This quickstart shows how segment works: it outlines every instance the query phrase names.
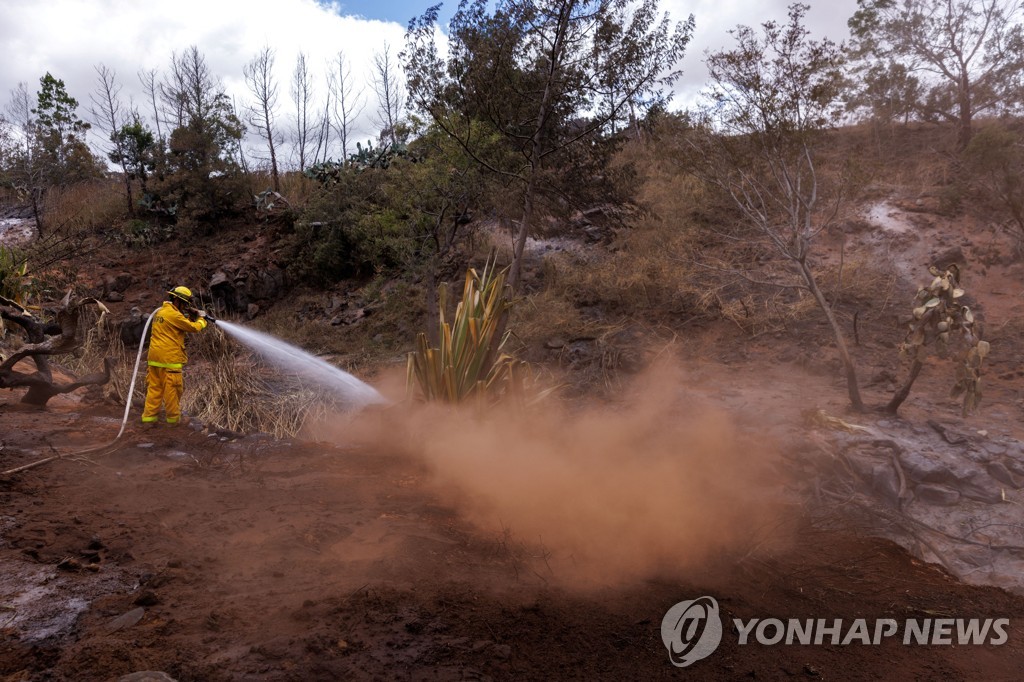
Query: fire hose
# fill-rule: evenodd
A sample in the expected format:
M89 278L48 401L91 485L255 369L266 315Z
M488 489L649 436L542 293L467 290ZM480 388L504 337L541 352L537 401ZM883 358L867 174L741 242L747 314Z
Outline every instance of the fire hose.
M73 452L59 454L1 472L0 477L6 476L33 468L49 462L69 457L100 453L115 445L124 433L129 415L133 396L142 355L145 345L144 341L153 319L160 308L157 308L149 315L143 329L129 387L127 393L125 408L120 428L116 436L110 441L102 445ZM216 323L216 319L207 312L194 309L187 311L212 323Z

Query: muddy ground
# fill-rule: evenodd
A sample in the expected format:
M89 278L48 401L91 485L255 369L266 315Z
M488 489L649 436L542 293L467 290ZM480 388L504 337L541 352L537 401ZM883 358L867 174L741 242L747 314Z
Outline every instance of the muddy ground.
M912 299L916 274L941 251L960 251L972 263L968 288L987 322L993 347L982 412L964 419L949 398L950 361L931 359L899 417L849 414L829 332L813 315L793 328L742 336L728 322L686 329L674 404L627 419L628 405L607 405L606 420L668 436L642 439L670 459L688 432L668 428L698 405L715 405L717 427L701 436L711 455L727 461L706 481L681 470L679 501L623 492L629 483L647 483L643 465L574 474L575 461L557 459L566 444L548 437L553 452L532 459L505 430L489 434L490 456L508 456L485 486L463 473L477 442L467 441L469 459L376 443L343 446L348 425L325 429L323 439L284 441L198 429L131 429L111 452L67 459L0 479L0 680L111 680L152 669L178 680L491 679L648 679L1019 680L1024 669L1024 382L1021 368L1024 267L999 231L965 227L894 200L873 206L842 242L896 274L892 295ZM1008 640L1002 645L905 645L896 637L876 645L740 645L732 618L866 619L1009 618ZM17 391L0 394L0 470L107 442L117 432L121 407L61 395L44 412L22 408ZM855 353L867 403L883 405L900 379L898 302L863 307ZM726 625L718 651L684 670L673 666L661 637L662 618L673 604L705 595L718 599ZM586 500L578 487L553 485L567 472L609 495ZM645 544L660 550L662 561L637 565L624 555ZM602 424L568 418L574 433L597 432L586 447L599 449ZM722 516L731 518L727 541L711 552ZM554 460L542 478L515 464ZM652 508L680 514L674 529L663 514L646 519ZM508 490L525 482L539 502ZM602 513L604 507L621 508L627 521ZM566 515L588 504L594 518ZM751 502L767 490L772 505ZM836 260L839 239L824 254ZM599 536L598 545L573 542Z
M800 540L765 549L745 546L682 571L666 570L641 578L575 586L548 557L552 548L470 525L429 486L433 472L422 461L385 452L340 448L324 443L229 437L201 430L137 427L111 454L54 462L0 482L0 627L0 680L111 680L143 670L162 670L177 680L488 679L681 679L1019 680L1024 652L1024 598L998 588L965 585L939 566L920 561L892 542L849 528L829 528L798 509L787 517L787 534ZM726 618L896 618L1009 618L1008 641L1003 645L917 646L886 639L881 645L739 646L735 628L727 624L720 648L687 670L673 667L661 639L661 619L672 604L702 595L716 596ZM23 409L8 394L0 407L3 432L0 467L16 466L59 447L62 451L96 443L98 435L115 434L120 412L112 406L86 407L72 398L57 398L45 412ZM736 397L735 388L724 382L719 392Z

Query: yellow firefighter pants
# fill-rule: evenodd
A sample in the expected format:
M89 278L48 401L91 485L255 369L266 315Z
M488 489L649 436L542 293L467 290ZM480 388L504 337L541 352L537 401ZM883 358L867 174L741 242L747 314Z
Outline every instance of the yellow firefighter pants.
M180 401L183 389L182 370L161 367L149 366L147 376L147 389L145 407L142 416L142 422L147 423L157 422L161 404L163 404L165 412L165 417L168 424L177 424L180 420L181 414Z

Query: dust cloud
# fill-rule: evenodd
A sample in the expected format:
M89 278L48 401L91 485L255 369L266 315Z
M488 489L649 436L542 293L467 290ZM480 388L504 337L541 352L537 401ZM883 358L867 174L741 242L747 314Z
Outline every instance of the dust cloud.
M776 456L771 444L748 434L744 437L727 413L691 402L684 375L676 368L662 364L639 377L617 403L580 406L548 398L536 408L500 407L486 410L438 405L404 405L334 421L317 429L318 439L373 448L381 452L400 452L421 460L429 473L427 483L444 502L484 532L513 537L544 559L543 569L557 582L569 586L607 585L660 576L678 575L711 560L751 554L766 546L778 546L783 507L778 497L778 476L772 472Z

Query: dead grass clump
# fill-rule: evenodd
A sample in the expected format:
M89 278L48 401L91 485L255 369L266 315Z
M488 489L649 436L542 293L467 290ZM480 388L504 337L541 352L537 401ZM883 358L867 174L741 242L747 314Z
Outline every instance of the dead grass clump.
M62 188L53 188L47 196L44 219L44 227L59 228L65 233L76 233L80 231L93 231L111 226L126 214L126 203L123 185L118 181L111 179L104 179L80 183Z
M879 265L873 258L863 256L848 259L841 265L827 265L820 268L817 272L819 283L829 300L835 305L846 304L858 307L871 308L873 312L880 313L887 309L891 304L897 278L896 273Z
M185 413L209 425L241 433L263 432L279 437L296 437L308 419L321 419L333 405L332 398L319 390L306 387L293 378L269 370L252 354L239 348L215 328L189 337L188 347L190 362L185 371L185 390L182 407ZM73 374L84 374L102 367L104 357L114 358L115 365L104 395L106 399L121 406L125 405L138 349L126 347L120 337L119 329L107 319L100 320L91 312L82 316L82 347L62 363ZM136 417L144 402L146 387L145 377L147 369L144 350L132 399Z

